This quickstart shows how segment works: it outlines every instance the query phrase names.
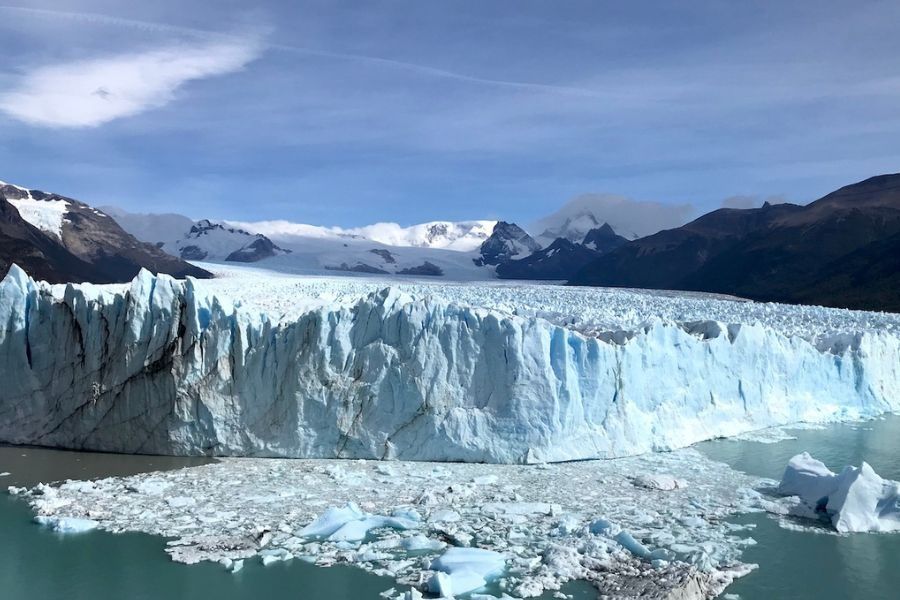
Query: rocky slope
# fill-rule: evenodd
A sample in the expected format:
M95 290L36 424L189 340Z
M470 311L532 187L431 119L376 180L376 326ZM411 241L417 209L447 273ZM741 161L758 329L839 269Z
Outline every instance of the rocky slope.
M89 281L94 283L129 282L143 267L155 273L165 273L178 276L210 277L209 273L170 255L151 244L141 242L126 232L108 215L74 199L0 182L0 212L4 221L4 241L0 258L0 266L4 274L12 263L20 263L33 269L36 274L52 282Z

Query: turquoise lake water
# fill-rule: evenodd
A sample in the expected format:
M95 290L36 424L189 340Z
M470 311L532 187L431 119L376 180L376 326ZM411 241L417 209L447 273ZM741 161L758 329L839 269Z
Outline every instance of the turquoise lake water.
M758 570L734 583L727 591L748 599L837 600L862 598L869 599L885 599L900 598L900 533L835 535L793 531L780 527L775 520L765 515L752 515L739 518L737 522L756 524L756 530L749 535L758 542L744 553L744 561L761 565ZM858 465L863 461L867 462L883 477L900 481L900 417L893 416L872 422L828 426L822 430L796 430L788 432L798 438L771 444L722 440L698 445L699 449L709 456L750 474L780 479L789 458L806 450L837 472L847 464Z

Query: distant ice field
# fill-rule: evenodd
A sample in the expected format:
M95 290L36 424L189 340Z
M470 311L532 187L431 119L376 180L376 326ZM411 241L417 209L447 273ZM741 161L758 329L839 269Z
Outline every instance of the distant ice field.
M326 305L353 304L367 294L391 287L417 298L434 297L466 306L486 309L504 314L541 318L588 334L636 330L658 319L686 323L713 321L729 324L760 324L789 336L798 336L811 341L840 334L900 331L900 314L845 310L812 306L754 302L721 295L679 291L576 287L533 282L509 281L455 282L441 279L412 279L403 277L375 276L294 275L257 268L210 263L195 263L217 275L215 279L198 282L198 288L266 314L273 320L293 320L311 309Z

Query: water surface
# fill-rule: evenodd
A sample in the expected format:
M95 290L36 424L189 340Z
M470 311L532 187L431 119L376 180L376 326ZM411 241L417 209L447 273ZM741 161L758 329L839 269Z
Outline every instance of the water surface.
M214 562L189 565L172 562L164 551L165 539L138 533L115 534L99 531L64 536L34 525L29 507L24 501L2 493L0 502L0 598L39 600L177 600L182 599L255 600L269 598L294 598L302 600L382 600L381 593L391 588L407 589L391 580L345 565L322 568L297 560L264 566L255 559L246 560L244 569L233 575ZM27 486L70 478L83 479L110 476L123 476L155 470L174 469L208 463L210 459L84 453L20 447L0 447L0 472L11 472L10 476L0 478L2 489L10 485ZM579 600L596 599L594 589L586 582L573 582L563 589Z
M731 585L726 592L738 594L744 599L841 600L852 598L900 598L900 534L872 534L860 533L840 536L788 530L780 527L774 519L764 514L739 517L738 522L756 524L756 529L749 535L759 543L745 551L743 561L761 565L759 569ZM798 438L771 444L723 440L701 444L697 447L709 456L750 474L780 479L789 458L805 450L837 472L847 464L858 465L863 461L867 462L883 477L900 481L900 417L893 416L870 422L829 426L821 430L794 430L788 432Z

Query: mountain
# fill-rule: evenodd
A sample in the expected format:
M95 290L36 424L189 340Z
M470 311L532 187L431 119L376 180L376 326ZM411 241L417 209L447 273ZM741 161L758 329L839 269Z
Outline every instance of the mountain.
M253 262L291 252L281 248L264 235L251 233L244 230L205 220L201 220L191 225L189 230L178 240L164 244L163 248L188 260L222 260L232 262Z
M474 259L476 265L480 266L487 265L498 265L532 253L540 249L540 245L526 232L516 224L503 221L498 221L494 227L490 235L481 245L479 249L479 257Z
M581 243L583 246L602 254L612 251L628 242L626 238L617 234L608 223L603 223L603 225L591 230L586 234Z
M14 205L10 203L0 190L0 275L5 275L14 263L20 266L37 279L57 283L67 281L79 282L100 280L100 274L93 266L77 257L66 249L58 240L48 236L21 217Z
M503 263L497 266L497 273L500 278L509 279L552 280L565 280L569 278L580 269L597 258L599 254L581 244L574 243L565 238L558 238L549 246L521 259Z
M631 242L599 258L583 268L572 280L572 284L693 290L732 294L758 300L816 304L861 309L900 311L900 173L875 177L842 188L806 206L788 204L766 205L757 209L721 209L705 215L686 225Z
M475 251L490 235L496 225L496 221L483 220L454 222L448 221L434 221L403 227L396 223L383 222L356 228L324 227L278 220L253 222L228 221L226 224L264 235L273 239L289 237L313 237L355 239L364 239L386 246L442 249L463 252Z
M617 234L607 222L600 226L589 231L580 244L563 237L557 238L548 246L520 259L506 261L498 265L497 273L500 278L509 279L554 280L567 280L573 277L585 266L603 254L623 245L629 241Z
M203 278L212 276L205 271L167 254L153 245L141 242L126 232L108 215L81 202L67 197L0 182L0 210L4 224L3 243L0 249L0 267L4 274L12 263L18 263L25 268L32 267L35 274L55 283L88 281L94 283L129 282L143 267L155 273L165 273L178 277L191 276Z
M181 215L134 214L118 209L110 209L117 220L133 234L187 260L214 262L260 262L261 267L283 272L313 274L372 274L420 277L443 277L456 280L490 279L496 275L492 269L475 266L473 260L479 257L478 248L489 236L495 221L478 221L456 222L438 221L405 227L390 223L383 223L352 229L325 227L282 221L243 222L233 221L192 220Z

